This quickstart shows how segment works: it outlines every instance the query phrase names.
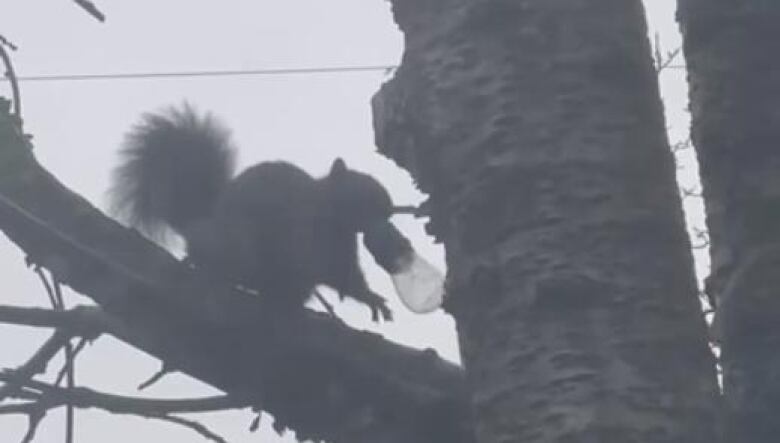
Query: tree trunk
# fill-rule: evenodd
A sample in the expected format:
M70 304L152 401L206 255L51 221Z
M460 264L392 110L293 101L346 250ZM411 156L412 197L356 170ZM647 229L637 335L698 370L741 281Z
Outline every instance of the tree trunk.
M456 316L463 358L471 387L479 443L642 442L712 443L718 441L715 427L717 388L714 367L696 294L689 240L686 235L640 1L531 0L393 0L395 19L406 35L403 65L374 99L375 127L379 149L409 170L430 198L427 208L431 217L429 228L446 245L449 276L446 308Z
M780 371L780 300L773 291L780 290L780 179L780 63L774 51L780 35L780 2L772 1L679 0L679 18L684 37L684 47L688 66L692 115L692 137L699 159L711 244L712 274L708 279L707 290L718 302L716 329L722 344L722 359L729 442L776 442L780 433Z

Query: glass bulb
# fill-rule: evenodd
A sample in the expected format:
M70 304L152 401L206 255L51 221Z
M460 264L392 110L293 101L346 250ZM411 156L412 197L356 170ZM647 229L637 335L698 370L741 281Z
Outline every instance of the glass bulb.
M391 274L392 282L400 299L407 308L413 312L422 314L432 312L441 306L443 300L444 286L444 276L439 270L412 250L411 253L400 257L397 262L398 272Z
M414 313L428 313L440 307L443 301L444 287L444 275L435 267L415 252L409 240L388 221L383 221L372 226L365 230L363 240L366 247L380 266L390 275L396 291L404 305Z

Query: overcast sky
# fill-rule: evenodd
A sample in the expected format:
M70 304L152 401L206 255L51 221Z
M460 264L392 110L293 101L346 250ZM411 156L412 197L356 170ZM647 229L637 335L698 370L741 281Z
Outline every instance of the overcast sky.
M233 131L242 167L261 160L282 159L296 163L317 176L326 172L333 158L343 157L350 166L374 174L388 187L398 205L421 201L407 174L374 151L369 100L387 76L382 70L370 72L153 79L70 81L26 81L22 83L25 129L34 136L35 151L40 161L64 183L100 207L105 207L105 191L122 135L141 113L186 100L200 109L214 111ZM109 18L105 25L97 22L68 0L0 0L0 33L20 47L13 57L19 76L164 72L395 65L402 54L402 36L392 20L388 3L380 0L315 0L198 2L181 0L95 1ZM365 306L336 302L337 313L358 328L370 328L395 341L422 348L431 347L450 360L459 361L453 320L441 313L419 316L408 314L398 302L387 277L369 259L363 260L372 288L386 295L397 319L392 324L372 325ZM114 393L138 394L134 387L158 369L160 362L105 336L86 349L78 361L78 383ZM173 425L94 411L77 411L77 443L159 441L176 443L202 441L192 431ZM34 274L24 267L22 253L4 237L0 239L0 262L4 289L0 303L45 307L47 299ZM232 443L295 441L289 437L276 437L266 416L259 435L247 432L252 416L247 410L197 416ZM0 325L0 367L14 367L30 355L49 332ZM687 124L684 71L672 69L661 74L672 141L684 138ZM674 18L674 0L649 0L647 6L653 32L658 31L667 50L680 46ZM161 397L184 397L214 394L214 390L185 376L170 375L142 394ZM443 251L423 235L422 222L399 216L395 220L424 256L443 268ZM41 425L36 442L60 442L63 428L62 413L51 413ZM19 441L27 426L25 417L0 417L0 441ZM680 179L688 185L695 182L694 165L684 159ZM694 224L701 225L700 203L688 200ZM69 294L68 304L88 303L87 299ZM9 95L7 85L0 82L0 95ZM706 261L699 260L699 269L706 267Z

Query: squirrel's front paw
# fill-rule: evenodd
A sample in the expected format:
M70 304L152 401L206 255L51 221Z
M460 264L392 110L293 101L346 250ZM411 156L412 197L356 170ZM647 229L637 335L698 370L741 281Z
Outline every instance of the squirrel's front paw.
M380 322L380 316L383 321L393 321L392 311L386 306L386 300L382 297L374 293L372 299L369 304L372 314L372 320L376 322Z

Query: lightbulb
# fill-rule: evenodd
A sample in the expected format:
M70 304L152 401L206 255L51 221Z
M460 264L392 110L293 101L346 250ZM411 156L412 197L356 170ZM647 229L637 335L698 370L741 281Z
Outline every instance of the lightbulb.
M444 275L436 268L412 250L411 253L399 258L397 262L397 272L390 275L396 291L404 305L413 312L422 314L432 312L441 306L443 300L444 284Z
M415 252L410 243L390 222L382 222L364 231L364 244L380 266L390 274L395 290L404 305L414 313L429 313L440 307L443 301L444 287L444 274Z

